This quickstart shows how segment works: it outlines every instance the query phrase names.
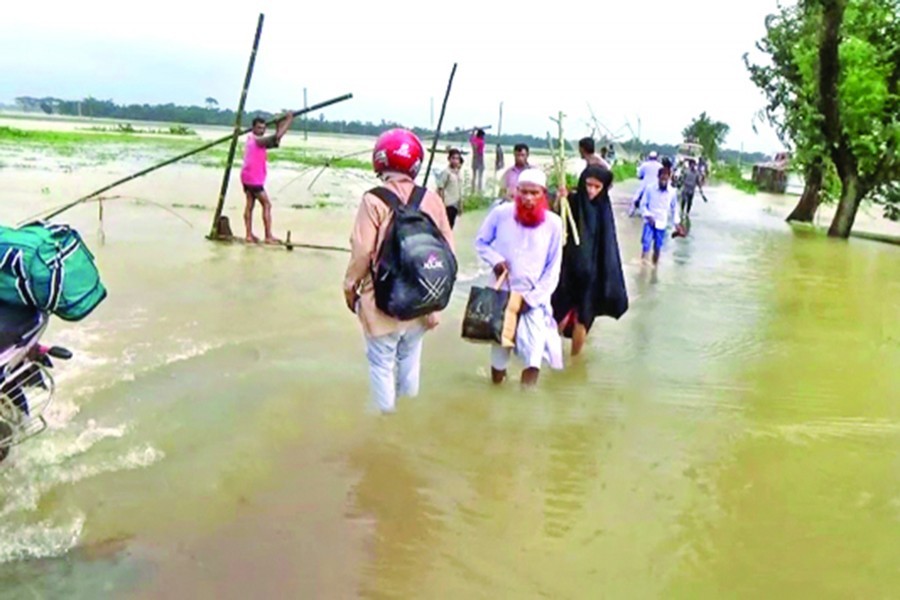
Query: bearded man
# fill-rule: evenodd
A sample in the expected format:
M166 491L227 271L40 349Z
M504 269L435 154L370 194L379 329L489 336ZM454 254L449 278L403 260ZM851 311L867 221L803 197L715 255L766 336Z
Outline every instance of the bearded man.
M558 284L562 258L562 222L559 216L549 210L545 175L540 169L528 168L519 174L514 203L504 203L495 208L488 214L477 235L475 245L478 256L492 267L495 282L506 273L508 290L521 293L524 301L516 333L516 353L525 364L520 381L525 388L537 383L542 362L547 361L551 368L562 369L562 344L553 315L551 297ZM493 383L498 384L505 380L511 351L496 344L491 349L491 373Z

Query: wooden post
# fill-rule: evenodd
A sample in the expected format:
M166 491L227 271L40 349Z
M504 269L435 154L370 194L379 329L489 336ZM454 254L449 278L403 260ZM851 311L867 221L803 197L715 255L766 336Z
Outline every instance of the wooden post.
M260 12L251 53L236 114L233 136L230 145L218 201L209 236L216 237L220 218L222 214L237 143L241 132L241 126L247 94L253 72L264 20L264 14Z
M497 146L501 146L500 137L502 134L503 103L502 101L501 101L499 105L499 112L497 136L498 138L497 142ZM497 196L499 195L500 183L498 175L499 170L497 162L497 158L495 158L495 168L494 195ZM502 152L502 146L501 149Z
M304 137L304 141L308 141L308 136L307 119L305 115L302 120L303 129ZM307 89L308 88L304 87L303 92L303 104L305 110L307 107Z
M434 158L438 142L447 104L453 81L457 67L457 63L454 63L452 69L446 90L441 110L431 149L427 168L422 186L427 188L427 183Z

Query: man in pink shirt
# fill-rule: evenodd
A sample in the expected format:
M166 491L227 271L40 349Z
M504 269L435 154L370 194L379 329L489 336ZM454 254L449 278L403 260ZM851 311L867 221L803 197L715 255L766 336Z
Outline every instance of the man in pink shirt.
M477 128L470 137L470 142L472 149L473 156L472 169L473 173L472 188L472 194L478 193L480 195L483 190L484 160L485 140L485 130Z
M502 178L501 194L506 201L514 201L516 194L519 174L530 167L528 160L530 154L528 144L520 143L514 146L514 165L507 169Z
M264 188L267 171L267 149L278 147L282 138L289 128L293 120L293 115L289 113L279 121L275 134L266 136L266 120L260 117L254 118L252 124L252 132L247 138L241 177L246 199L244 218L247 242L257 243L261 241L252 233L252 215L255 202L258 198L263 208L263 218L266 243L280 243L278 239L273 236L272 229L271 202Z

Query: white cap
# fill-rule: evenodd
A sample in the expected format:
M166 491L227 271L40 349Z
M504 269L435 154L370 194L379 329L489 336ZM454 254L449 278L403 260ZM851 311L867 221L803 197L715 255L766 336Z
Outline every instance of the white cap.
M649 153L648 157L652 159L658 157L658 155L657 151L654 150Z
M519 175L517 185L521 185L524 183L528 183L537 185L545 189L547 188L546 176L542 170L535 168L529 168L522 171Z

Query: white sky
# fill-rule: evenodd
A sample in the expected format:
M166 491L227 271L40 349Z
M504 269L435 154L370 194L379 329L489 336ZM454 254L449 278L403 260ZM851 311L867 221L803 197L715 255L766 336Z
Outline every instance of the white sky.
M567 138L587 134L588 101L603 124L627 138L626 121L646 139L672 143L681 141L681 130L702 111L732 126L726 147L773 152L781 147L767 126L752 132L753 114L764 105L762 96L750 82L741 58L764 33L764 16L776 9L776 0L608 1L503 2L495 0L418 1L325 0L248 2L202 1L113 2L98 0L26 2L15 0L0 20L0 99L8 102L20 95L80 98L89 95L118 102L201 104L210 95L224 107L237 104L259 11L267 16L247 107L274 110L302 107L302 89L307 86L311 104L352 91L354 99L325 110L326 118L380 122L381 118L429 127L431 97L437 117L452 63L459 62L443 128L492 124L496 132L499 101L504 101L503 131L541 134L556 127L547 118L561 109L567 114Z

